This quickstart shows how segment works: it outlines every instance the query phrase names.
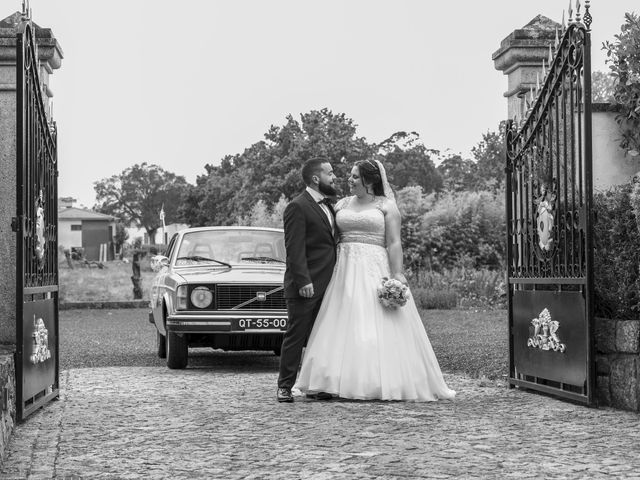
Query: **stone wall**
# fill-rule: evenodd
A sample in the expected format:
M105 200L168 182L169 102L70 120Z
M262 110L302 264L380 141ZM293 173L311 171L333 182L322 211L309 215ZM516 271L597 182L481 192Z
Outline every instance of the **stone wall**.
M0 346L0 444L0 465L4 458L4 454L14 427L16 416L16 392L15 375L14 352L14 347Z
M640 411L640 320L620 320L595 317L596 370L597 374L596 385L597 397L600 405L610 406L627 410Z
M592 145L593 167L593 185L595 190L605 190L613 186L630 182L633 176L640 171L640 157L628 156L620 146L620 130L616 120L617 111L614 106L606 103L597 103L592 105Z

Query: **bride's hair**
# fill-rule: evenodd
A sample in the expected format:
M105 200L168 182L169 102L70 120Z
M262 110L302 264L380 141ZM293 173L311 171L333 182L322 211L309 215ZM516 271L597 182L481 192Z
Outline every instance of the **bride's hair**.
M384 188L380 170L376 162L366 159L368 160L360 160L355 163L361 177L364 185L371 185L373 189L373 194L377 196L385 196Z

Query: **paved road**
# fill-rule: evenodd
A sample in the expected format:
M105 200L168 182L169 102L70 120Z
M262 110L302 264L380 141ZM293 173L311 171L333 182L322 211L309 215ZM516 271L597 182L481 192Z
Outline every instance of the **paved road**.
M345 401L313 401L300 398L293 404L275 403L276 370L273 356L262 354L222 354L199 352L194 367L183 371L171 371L162 366L120 366L65 369L61 375L61 397L18 427L10 444L0 478L81 478L86 479L173 478L242 479L509 478L640 478L640 415L608 409L590 409L537 394L508 389L500 383L447 374L445 379L459 394L454 402L422 403Z
M252 479L494 478L640 478L640 417L635 413L591 409L477 380L447 374L447 382L460 393L454 402L420 403L339 401L312 401L300 398L293 404L277 404L274 400L275 373L243 371L236 373L221 373L208 367L177 372L158 367L74 369L62 372L62 397L17 429L0 478L187 478Z

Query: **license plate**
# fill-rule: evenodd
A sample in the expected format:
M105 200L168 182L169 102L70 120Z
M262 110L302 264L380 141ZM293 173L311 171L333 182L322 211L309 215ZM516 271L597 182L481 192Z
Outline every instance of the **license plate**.
M242 318L237 320L237 326L239 330L248 330L275 329L286 330L287 324L287 318Z

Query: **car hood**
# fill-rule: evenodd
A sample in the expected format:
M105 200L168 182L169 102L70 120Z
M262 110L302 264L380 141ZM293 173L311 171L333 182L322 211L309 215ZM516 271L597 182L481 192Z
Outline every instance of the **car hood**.
M187 283L282 283L284 275L285 266L275 265L266 265L262 264L258 266L235 266L231 269L207 266L208 267L192 267L175 269L173 273L181 278Z

